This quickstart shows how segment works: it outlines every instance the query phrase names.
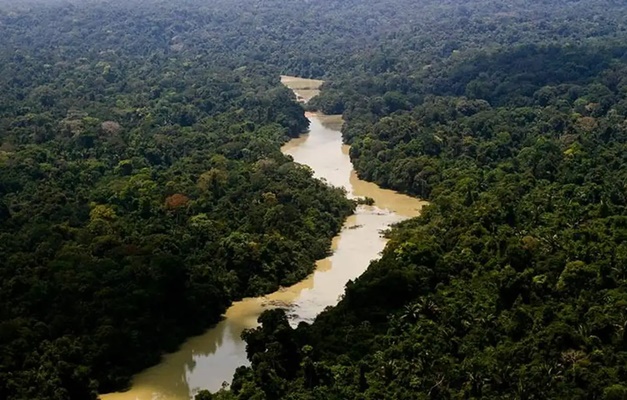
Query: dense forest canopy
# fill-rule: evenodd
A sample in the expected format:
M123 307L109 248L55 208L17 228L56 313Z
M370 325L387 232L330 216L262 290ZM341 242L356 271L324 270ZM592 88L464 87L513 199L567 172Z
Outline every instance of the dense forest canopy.
M344 113L343 136L352 146L350 155L361 178L432 201L423 216L395 227L385 253L362 277L348 285L344 299L311 324L292 329L280 309L261 316L262 327L245 334L251 366L237 371L231 390L199 398L276 399L557 398L622 399L627 396L626 196L627 190L627 8L622 1L604 0L422 0L328 0L32 1L0 3L0 399L90 399L99 391L123 388L132 374L216 320L232 300L269 291L302 278L328 250L330 241L354 206L340 190L328 188L279 152L280 143L306 129L307 121L293 95L279 84L279 73L327 79L322 94L307 106L326 113Z
M2 17L0 135L0 399L95 399L96 393L125 387L132 373L159 360L162 351L175 349L182 339L214 323L233 299L266 293L299 280L311 272L315 260L326 256L331 240L354 207L339 189L333 189L314 179L309 169L296 165L278 151L281 143L307 129L308 122L291 92L280 85L277 71L252 64L234 69L211 55L221 51L179 55L172 41L162 41L160 29L142 19L123 20L138 27L134 30L116 25L124 9L110 9L98 4L84 8L66 5L22 11L7 11Z

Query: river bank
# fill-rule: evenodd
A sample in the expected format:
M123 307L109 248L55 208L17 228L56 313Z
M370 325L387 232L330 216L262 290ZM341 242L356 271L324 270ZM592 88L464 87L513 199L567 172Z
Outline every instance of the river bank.
M334 305L342 294L346 283L362 274L372 260L378 257L387 242L380 233L391 225L418 214L425 203L417 199L381 188L374 184L360 180L352 167L348 153L349 147L343 144L340 131L342 121L340 116L308 115L311 123L309 132L285 144L281 149L283 153L292 156L295 162L307 165L313 170L316 177L327 181L331 185L343 187L350 198L369 197L375 200L374 206L359 205L354 215L347 219L340 234L333 239L331 256L317 262L315 272L299 283L266 296L245 299L234 303L226 312L223 320L204 334L187 340L178 351L164 356L161 363L135 376L131 390L125 392L102 395L102 400L187 400L201 389L218 390L224 382L229 382L236 368L247 363L245 345L240 336L243 331L257 326L257 317L265 310L277 307L287 308L293 326L302 321L311 321L327 306ZM282 82L305 101L316 95L322 81L282 76Z

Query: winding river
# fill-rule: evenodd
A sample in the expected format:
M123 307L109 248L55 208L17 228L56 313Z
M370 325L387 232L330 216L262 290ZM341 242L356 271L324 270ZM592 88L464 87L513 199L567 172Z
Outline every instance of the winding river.
M341 232L333 241L333 254L328 258L318 261L315 272L300 283L260 298L248 298L233 304L227 311L223 320L204 334L187 340L178 351L164 356L161 363L140 373L134 377L131 389L125 392L100 395L102 400L188 400L201 389L218 390L224 382L229 382L237 366L248 364L245 351L245 344L240 337L243 330L255 327L257 318L266 309L280 306L288 309L293 326L302 321L311 321L327 306L336 304L348 280L356 278L364 272L370 261L378 257L385 245L385 239L381 237L381 231L396 222L418 215L425 202L388 190L381 189L377 185L360 180L353 169L348 154L349 147L342 143L340 130L342 117L308 114L311 123L309 133L287 143L282 149L284 153L292 156L296 162L312 167L315 176L335 186L344 187L351 198L367 196L375 200L375 206L359 206L355 214L347 219ZM301 100L306 101L317 94L322 81L283 76L281 81L294 91Z

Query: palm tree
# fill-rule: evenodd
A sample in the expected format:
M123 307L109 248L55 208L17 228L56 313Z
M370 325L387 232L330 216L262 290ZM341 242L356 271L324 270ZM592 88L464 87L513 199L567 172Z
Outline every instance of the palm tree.
M422 297L417 300L417 301L407 304L403 307L403 311L401 315L401 320L411 323L415 323L421 318L434 319L439 312L439 308L435 302L428 298Z

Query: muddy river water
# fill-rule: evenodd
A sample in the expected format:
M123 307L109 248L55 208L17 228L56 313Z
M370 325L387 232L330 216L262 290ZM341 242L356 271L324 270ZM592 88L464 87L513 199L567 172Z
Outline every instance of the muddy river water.
M385 246L385 241L380 232L396 222L418 215L424 202L389 190L381 189L377 185L360 180L353 169L348 154L349 147L342 143L340 130L341 117L308 114L311 123L309 133L292 140L283 146L282 151L293 157L296 162L307 165L313 169L315 177L326 180L331 185L344 187L349 198L367 196L375 200L374 206L359 206L355 214L347 219L341 232L333 241L333 255L317 262L315 273L299 283L266 296L246 299L234 303L227 311L222 321L202 335L188 339L178 351L164 356L161 363L140 373L134 377L131 389L125 392L100 395L102 400L189 400L201 389L218 390L224 382L229 382L237 366L248 364L245 351L245 344L240 337L242 331L257 326L257 318L264 310L274 307L288 308L293 326L302 321L311 321L327 306L336 304L344 289L346 282L357 277L363 273L371 260L376 259ZM283 76L281 81L305 101L316 95L322 81Z

